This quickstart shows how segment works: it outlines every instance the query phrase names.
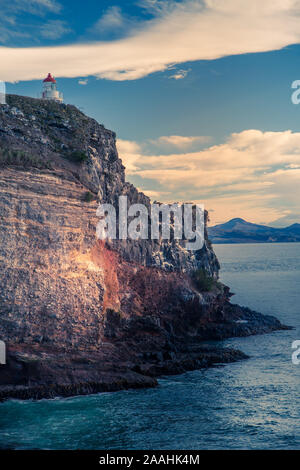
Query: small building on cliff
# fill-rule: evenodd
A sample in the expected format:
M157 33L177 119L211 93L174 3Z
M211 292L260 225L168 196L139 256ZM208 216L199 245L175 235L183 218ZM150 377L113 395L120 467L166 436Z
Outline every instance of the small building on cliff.
M52 73L48 73L48 76L43 80L43 84L42 99L47 100L52 100L58 102L63 102L63 95L57 90L57 86L55 78L50 74Z

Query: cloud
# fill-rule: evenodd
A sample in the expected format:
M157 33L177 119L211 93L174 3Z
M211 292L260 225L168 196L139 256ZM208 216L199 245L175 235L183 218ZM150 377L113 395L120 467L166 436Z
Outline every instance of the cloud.
M79 79L78 82L79 85L83 85L84 86L88 84L88 79Z
M233 214L254 220L258 222L270 222L284 217L289 210L294 220L300 221L300 133L294 133L289 130L280 132L263 132L259 130L246 130L239 133L232 134L223 144L210 146L202 150L189 152L155 155L148 154L143 152L144 145L127 141L125 146L119 145L120 155L127 169L127 174L132 182L137 183L141 187L152 187L160 194L160 198L164 203L168 200L191 200L205 202L206 206L214 209L213 220L226 219L226 214ZM227 205L231 200L231 208ZM156 141L167 139L163 137Z
M109 39L111 42L126 36L129 31L131 35L135 33L141 27L143 27L143 22L138 17L130 16L122 11L121 7L117 6L111 6L105 10L102 15L91 28L89 28L87 32L89 36L89 39L93 38L96 40L102 40Z
M67 26L65 21L57 20L49 20L47 23L43 24L40 28L40 34L43 38L50 39L54 40L59 38L72 31L72 30Z
M156 199L161 197L162 196L170 196L170 192L164 192L152 190L146 190L141 188L137 188L138 190L142 192L149 197L156 200Z
M56 39L62 36L61 32L64 22L50 21L44 25L36 27L29 24L24 25L24 21L20 22L19 15L24 14L34 15L42 18L47 13L58 14L61 10L61 5L57 2L53 0L14 0L8 1L4 0L0 0L0 43L5 44L11 41L15 42L19 40L30 39L32 40L32 29L36 28L38 32L33 38L36 42L38 36L40 35L45 38ZM55 28L55 22L56 24L56 31Z
M117 81L137 79L158 71L163 71L176 64L200 60L211 60L230 55L260 52L275 50L300 41L299 17L300 9L300 0L252 0L248 3L244 0L185 0L181 2L148 2L148 8L152 6L156 12L152 19L148 19L137 29L129 30L126 38L95 43L38 48L30 47L24 48L0 48L1 75L0 79L7 81L14 81L17 75L20 80L40 79L43 69L52 69L58 77L74 77L91 75ZM32 1L31 5L38 4L44 8L57 8L57 4L46 0ZM14 0L18 4L22 3Z
M181 69L176 72L168 77L170 79L180 80L186 78L189 72L189 70L188 70Z
M30 34L20 31L18 31L14 28L12 29L10 24L9 26L5 25L6 18L5 20L1 18L0 19L0 43L4 44L8 42L9 40L13 38L14 40L28 38Z
M138 3L139 6L144 9L148 12L154 15L159 15L164 14L173 10L178 6L177 0L140 0Z
M24 12L36 15L43 15L47 12L58 13L60 12L62 8L60 3L54 0L11 0L8 2L5 0L0 2L1 12L2 14L8 12L13 15L13 14L17 14L20 12Z
M91 29L93 32L100 33L107 31L113 30L117 28L123 28L125 20L122 14L120 6L110 6L106 11Z
M172 135L170 136L162 136L155 140L151 140L151 144L152 143L159 146L162 145L172 146L170 147L176 147L180 149L187 148L195 144L202 144L206 143L210 141L211 137L207 136L184 136Z
M54 0L14 0L16 1L20 4L22 4L25 8L26 6L26 11L30 10L33 12L38 12L46 10L55 13L57 13L61 11L62 7L60 3Z
M135 165L140 160L142 155L142 151L141 147L138 143L131 141L126 140L118 139L118 151L122 158L128 172L128 173L138 171L139 167Z

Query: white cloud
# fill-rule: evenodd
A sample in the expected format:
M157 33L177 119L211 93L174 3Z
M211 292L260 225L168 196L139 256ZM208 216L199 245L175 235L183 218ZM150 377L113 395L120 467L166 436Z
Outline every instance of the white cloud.
M5 20L1 18L0 19L0 44L7 43L12 37L15 41L17 39L21 39L28 38L28 34L24 32L20 31L17 31L14 27L13 29L9 26L5 26Z
M55 0L10 0L9 2L5 0L0 1L1 13L5 12L9 12L12 14L16 14L20 12L24 12L37 15L42 15L46 12L59 13L61 10L61 4Z
M40 35L44 38L54 40L59 38L72 31L68 26L67 26L65 21L57 20L49 20L49 21L43 24L40 28Z
M83 85L84 86L88 84L88 79L79 79L78 82L79 85Z
M180 80L186 78L186 77L188 74L189 70L180 69L168 77L170 79Z
M38 8L47 10L56 13L58 13L61 9L62 8L60 3L54 0L19 0L19 3L21 3L26 6L27 3L32 9L34 8Z
M110 6L101 17L95 24L91 29L91 31L96 33L100 33L121 28L123 28L125 21L125 19L122 14L121 8L118 6Z
M212 220L223 220L230 216L241 216L259 222L270 222L283 217L289 210L294 220L300 220L300 133L293 133L289 130L281 132L264 132L257 130L246 130L240 133L232 134L225 143L209 147L201 151L154 155L142 153L143 145L126 141L125 147L119 144L120 155L127 169L127 173L133 182L138 182L140 187L153 187L161 200L165 202L171 200L191 200L205 202L206 206L214 209Z
M300 0L243 0L186 0L180 3L174 2L146 2L156 8L157 14L152 20L147 20L142 27L128 31L128 37L119 40L86 44L76 44L64 46L37 48L0 48L1 80L12 81L17 77L21 80L40 79L43 69L52 69L57 76L74 77L91 75L112 80L131 80L140 78L156 71L162 71L173 65L190 61L216 59L224 56L275 50L300 41L299 17L300 9ZM39 4L49 8L57 8L55 3L45 0L39 0Z
M151 144L152 143L156 145L167 145L172 147L176 147L180 149L187 148L195 144L201 144L209 142L211 138L208 136L184 136L172 135L170 136L162 136L159 138L155 140L151 140Z
M12 41L28 39L32 39L36 41L39 35L53 39L61 37L63 22L57 22L56 36L54 38L55 32L55 28L51 27L51 23L55 23L55 21L50 21L41 27L33 26L29 24L24 26L24 22L19 21L18 15L27 13L28 14L42 17L47 13L59 14L61 10L61 5L54 0L0 0L0 43L5 44L12 40ZM32 32L32 28L36 28L37 33L33 36Z
M178 7L178 3L177 2L181 0L139 0L141 1L137 2L139 6L143 8L148 12L149 12L154 15L159 15L169 13L173 11L174 9Z
M133 172L138 170L138 166L136 166L136 162L138 162L141 158L142 150L139 144L135 142L126 140L118 139L117 145L119 154L120 154L124 164L128 173Z
M146 190L141 188L137 188L138 190L142 192L149 197L156 200L157 199L163 196L170 196L170 192L166 192L151 190Z

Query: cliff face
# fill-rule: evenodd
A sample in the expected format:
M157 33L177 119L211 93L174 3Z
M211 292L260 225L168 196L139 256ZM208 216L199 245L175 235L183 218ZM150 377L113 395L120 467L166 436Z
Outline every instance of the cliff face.
M115 134L84 115L74 107L17 96L8 96L8 106L0 106L0 338L6 342L8 350L8 364L0 367L0 397L16 396L20 397L65 395L156 384L154 376L207 366L215 362L234 360L244 357L241 352L201 347L201 340L270 331L282 327L277 320L229 305L229 290L217 282L219 264L207 239L202 250L193 254L177 242L151 241L116 243L110 246L96 240L97 201L115 203L119 195L128 195L129 202L150 205L149 199L125 181L124 168L116 150ZM215 279L209 292L203 292L190 278L191 271L204 268L208 275Z
M20 168L37 168L44 175L55 174L63 181L72 182L86 191L80 195L82 200L89 191L101 203L110 203L117 207L118 197L125 194L128 198L128 204L141 203L150 209L150 199L125 180L125 169L118 155L115 134L97 123L94 119L88 118L75 107L18 96L7 96L8 106L0 106L0 152L2 148L2 159L0 153L0 166L2 161L4 166L11 163L17 163ZM183 245L175 240L170 243L163 240L157 241L136 241L129 240L124 243L114 243L113 248L121 253L125 259L147 266L156 266L170 270L191 271L202 267L212 276L217 277L219 266L213 251L207 241L202 250L195 253L185 250Z

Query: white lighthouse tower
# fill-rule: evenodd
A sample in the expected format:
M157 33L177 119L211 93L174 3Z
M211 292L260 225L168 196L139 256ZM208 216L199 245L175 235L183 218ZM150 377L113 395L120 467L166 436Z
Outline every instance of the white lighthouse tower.
M43 80L43 84L42 99L49 100L51 100L59 102L63 102L63 95L57 89L56 82L55 78L50 74L52 73L48 73L48 76Z

